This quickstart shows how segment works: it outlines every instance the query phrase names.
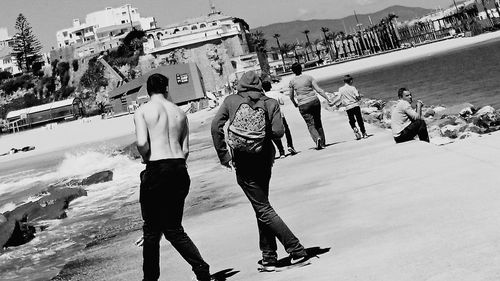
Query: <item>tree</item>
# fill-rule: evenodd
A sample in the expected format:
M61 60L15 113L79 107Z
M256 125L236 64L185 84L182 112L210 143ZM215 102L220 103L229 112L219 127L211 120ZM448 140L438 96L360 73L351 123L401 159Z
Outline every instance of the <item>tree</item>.
M491 0L481 0L481 3L488 19L492 27L494 25L493 22L493 21L489 13L488 14L488 10L486 6L490 1Z
M282 47L281 47L279 39L280 35L281 34L274 34L273 36L276 40L278 48L278 49L280 52L282 59L283 65L283 69L284 73L286 71L285 68L285 59L283 53Z
M41 57L40 52L42 48L41 44L33 33L32 28L23 14L19 14L16 21L15 25L16 33L14 36L14 44L12 53L15 57L17 62L18 67L25 72L30 72L33 64L39 61Z
M107 86L108 82L104 75L104 68L101 63L97 63L96 57L88 61L88 68L82 76L80 80L80 86L89 89L93 91L98 91L101 86Z
M256 52L259 63L261 70L261 77L270 79L270 68L268 60L267 52L266 47L267 41L264 37L264 33L262 31L258 30L253 33L252 34L252 45L253 45Z
M325 27L321 27L321 31L323 32L324 37L324 41L329 53L332 60L333 60L333 55L330 43L329 37L327 33L329 32L329 28Z
M333 40L333 45L334 47L336 60L337 59L339 58L339 53L336 41L337 36L338 36L336 32L332 31L332 32L327 33L328 38L332 40ZM333 61L333 56L332 59Z
M312 45L311 43L308 35L310 32L309 30L305 30L301 32L304 34L305 34L306 38L308 44L307 44L310 48L311 49L311 53L314 53L312 49ZM307 48L306 50L306 55L307 53ZM309 61L309 58L308 59Z

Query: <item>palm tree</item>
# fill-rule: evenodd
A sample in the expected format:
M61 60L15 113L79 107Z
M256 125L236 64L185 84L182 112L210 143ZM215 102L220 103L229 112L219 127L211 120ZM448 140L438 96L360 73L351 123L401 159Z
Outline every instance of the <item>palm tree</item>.
M295 42L294 42L290 44L290 48L294 51L295 59L296 59L299 64L300 62L300 57L297 52L297 48L299 45L299 43Z
M340 58L339 57L339 55L338 48L336 43L337 33L333 31L327 34L329 39L333 40L333 47L334 45L336 59ZM333 57L332 55L332 59L333 61Z
M273 36L276 40L278 48L278 49L280 52L282 58L283 66L283 70L285 73L285 61L282 50L279 39L280 35L280 34L275 33L277 34L274 34Z
M308 35L310 32L309 30L305 30L301 32L304 34L305 34L307 42L308 42L308 44L311 48L311 52L312 54L313 52L311 45L312 47L312 44L311 43ZM307 51L306 49L306 53L307 55ZM309 61L309 58L308 59Z
M320 51L318 49L318 45L319 45L324 41L318 38L317 38L313 40L313 43L312 41L315 51L315 52L319 60L320 55Z
M270 68L268 60L267 52L266 47L267 41L264 37L264 33L260 30L256 30L252 35L252 44L254 47L256 51L257 56L261 70L261 77L270 77Z
M394 20L398 18L398 16L397 15L393 13L389 13L386 19L392 36L395 44L395 46L399 48L401 45L399 41L397 30L394 25L393 22Z
M339 34L339 36L341 40L343 51L343 56L346 57L347 57L347 52L344 41L346 36L345 33L346 32L340 31Z
M490 1L488 0L481 0L482 5L484 10L491 25L491 26L495 25L493 23L493 21L491 17L488 12L488 10L486 6Z
M311 43L309 42L304 42L302 46L304 48L307 60L308 61L310 61L309 54L307 53L309 53L307 49L311 47Z
M329 52L331 58L333 61L333 55L330 43L329 38L327 34L329 32L329 28L325 27L321 27L321 31L323 32L324 37L324 41Z

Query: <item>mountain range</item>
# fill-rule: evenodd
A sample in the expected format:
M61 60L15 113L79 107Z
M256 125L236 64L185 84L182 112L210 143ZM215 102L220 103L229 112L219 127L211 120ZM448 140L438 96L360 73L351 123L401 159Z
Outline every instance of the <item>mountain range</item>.
M304 42L306 36L302 33L305 29L310 31L309 36L311 42L317 39L323 39L323 33L320 27L327 27L330 31L351 33L355 29L358 21L364 27L371 26L370 19L373 24L378 24L382 18L387 17L390 12L398 16L397 20L401 22L417 18L429 14L433 10L416 7L408 7L396 5L370 14L357 14L357 18L353 15L340 19L326 19L300 20L282 23L277 23L251 29L251 33L257 30L264 32L264 38L268 40L267 47L276 46L276 41L273 37L274 34L280 34L279 39L281 43L287 42L290 43L295 41Z

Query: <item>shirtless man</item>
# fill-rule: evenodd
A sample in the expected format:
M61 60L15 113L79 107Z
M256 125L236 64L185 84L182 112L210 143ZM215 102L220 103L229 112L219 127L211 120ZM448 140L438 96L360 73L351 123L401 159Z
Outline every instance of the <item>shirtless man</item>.
M159 247L162 234L191 266L196 276L196 280L206 281L210 280L209 265L204 261L195 245L184 231L182 224L184 201L189 191L190 179L187 171L186 162L189 152L189 132L187 116L180 108L167 99L168 93L168 78L160 74L152 74L147 81L147 90L151 100L139 108L135 113L134 118L138 149L146 166L145 170L141 172L140 199L142 216L144 221L143 228L143 269L144 277L143 281L158 280L160 275L159 260Z

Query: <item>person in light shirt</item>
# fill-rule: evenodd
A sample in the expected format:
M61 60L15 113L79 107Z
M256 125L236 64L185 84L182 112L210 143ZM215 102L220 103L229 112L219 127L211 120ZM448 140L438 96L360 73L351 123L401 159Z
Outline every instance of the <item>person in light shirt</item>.
M262 83L262 87L265 93L265 95L278 101L279 106L284 105L284 101L281 92L271 90L272 88L271 82L265 79ZM294 149L293 142L290 130L284 114L281 109L281 115L285 131L285 135L287 143L288 150L292 156L293 155L297 154L296 150ZM280 154L280 158L284 158L286 156L284 148L281 139L272 139L278 149Z
M422 116L422 101L418 100L416 104L416 110L413 109L411 105L413 101L411 92L406 88L400 88L398 91L398 96L399 100L392 112L391 119L391 126L394 138L396 143L400 143L413 140L417 135L421 141L429 142L429 137L426 124Z
M357 140L361 139L361 137L365 138L369 137L368 136L365 129L363 118L361 113L360 104L361 96L358 91L353 85L353 78L349 75L344 76L344 86L340 87L338 92L339 92L341 102L346 108L347 116L348 114L349 123L354 133ZM356 125L356 120L359 127L359 130Z

